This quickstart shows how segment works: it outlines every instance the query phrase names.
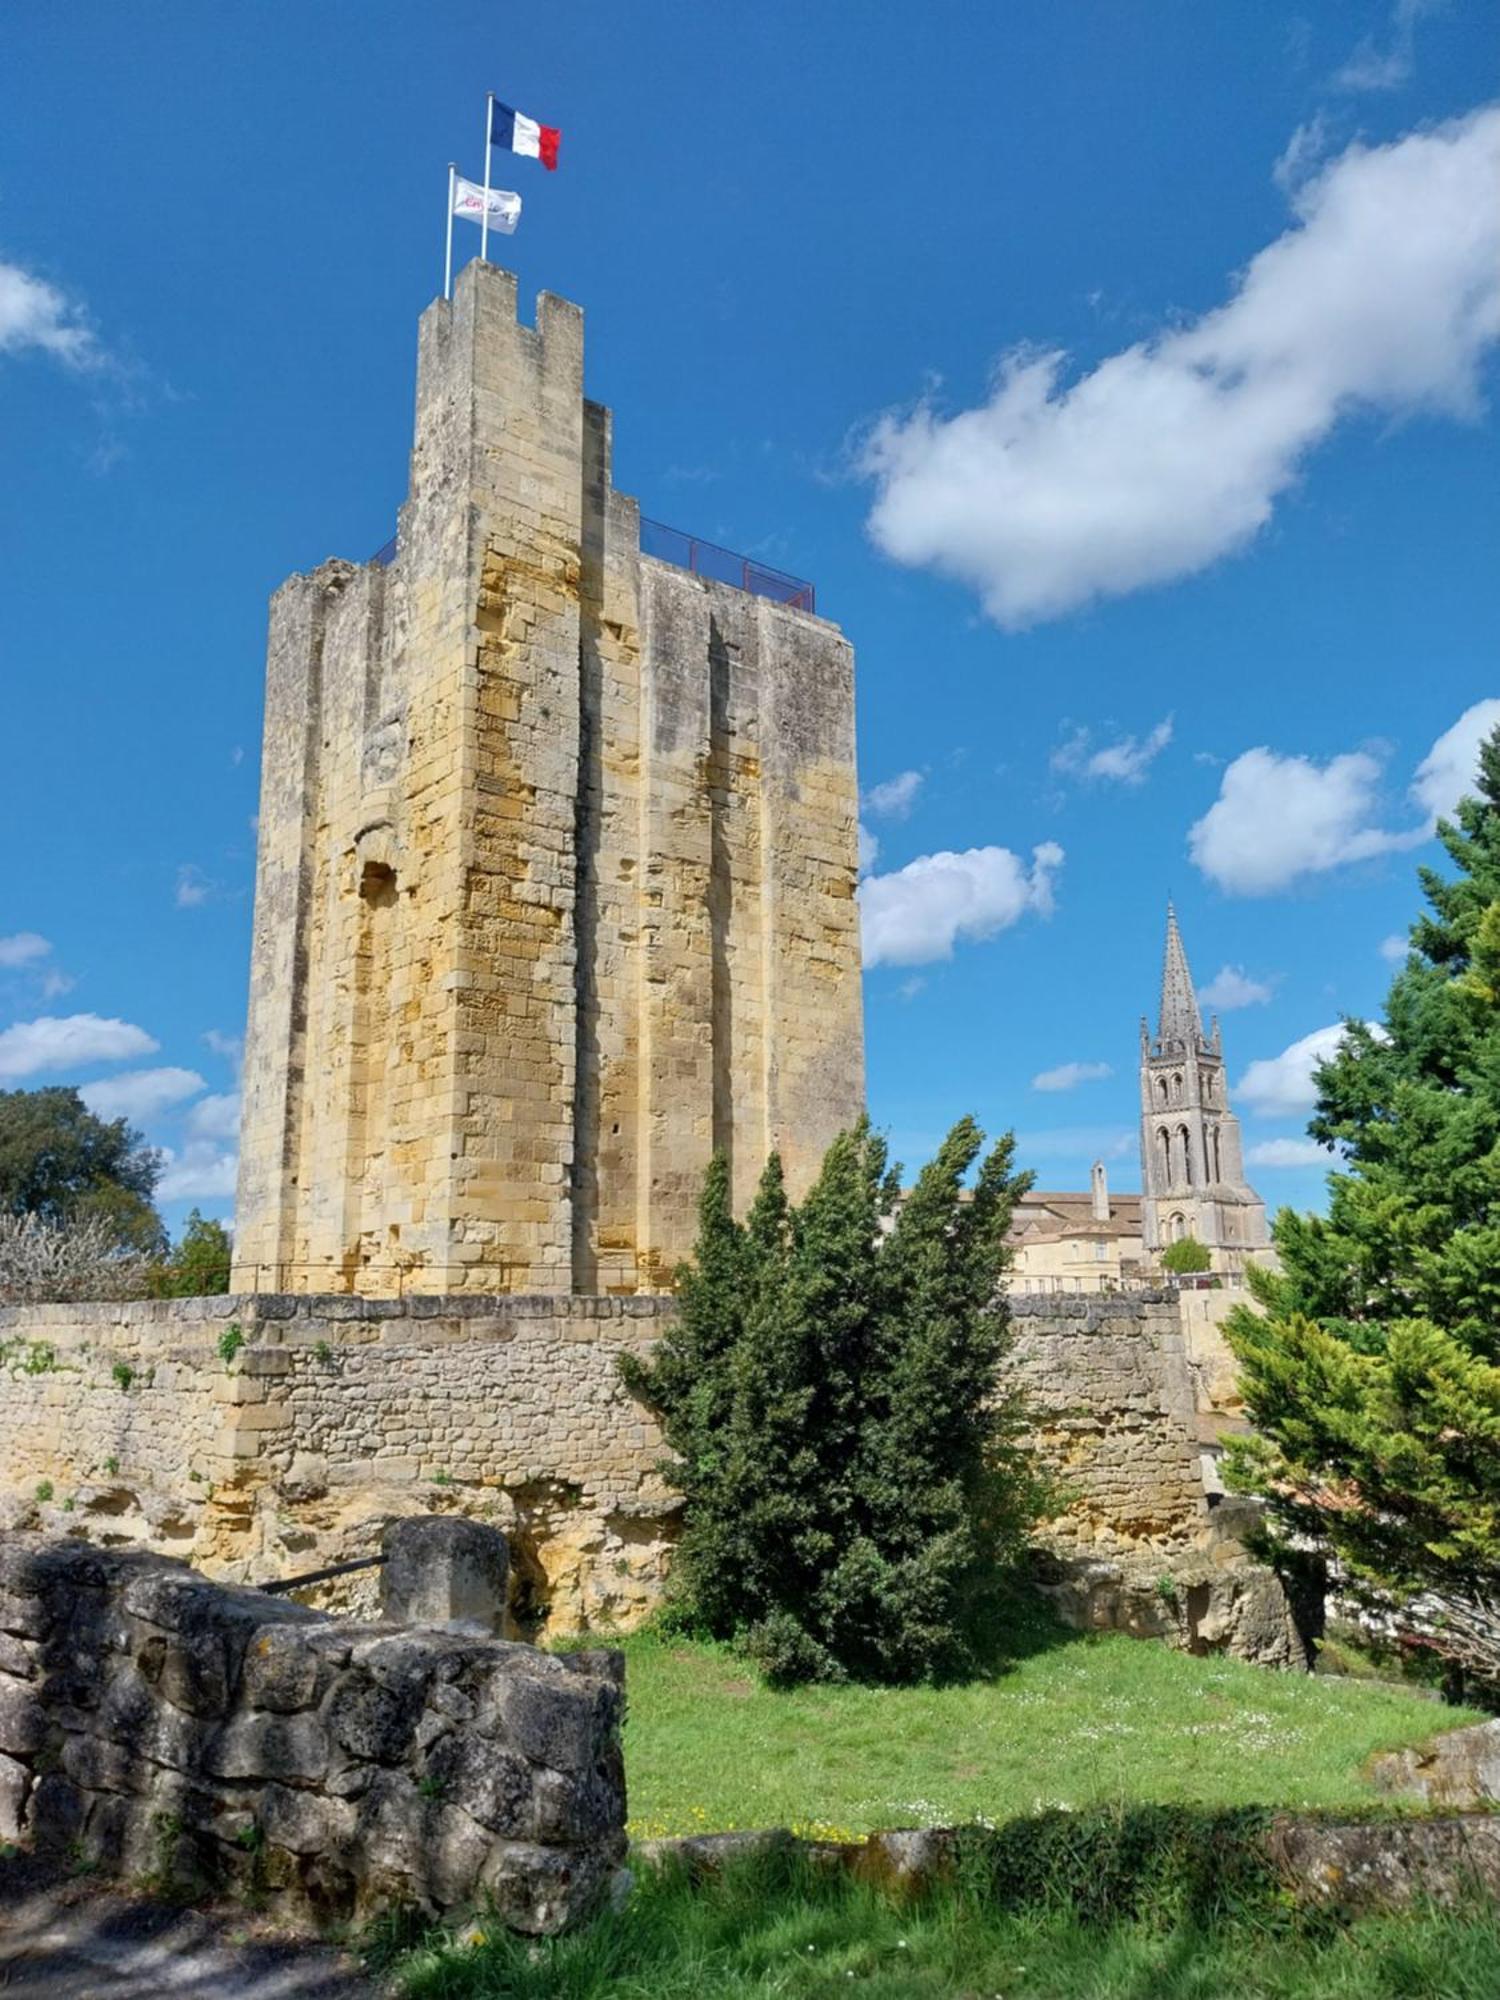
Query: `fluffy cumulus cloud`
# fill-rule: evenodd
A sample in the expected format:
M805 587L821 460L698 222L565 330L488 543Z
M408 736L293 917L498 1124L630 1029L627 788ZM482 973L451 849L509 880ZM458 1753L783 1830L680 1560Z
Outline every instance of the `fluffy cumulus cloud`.
M1173 739L1173 719L1167 716L1144 736L1126 735L1096 746L1090 729L1079 727L1052 753L1050 764L1052 771L1092 780L1111 780L1131 785L1143 783L1154 760Z
M1189 852L1194 863L1212 881L1232 894L1263 895L1282 889L1302 874L1323 871L1425 839L1426 828L1395 835L1376 825L1383 767L1374 755L1359 751L1336 756L1321 766L1305 756L1285 756L1261 746L1237 757L1225 770L1216 804L1189 831Z
M185 1128L190 1138L214 1141L234 1141L238 1135L240 1112L240 1093L236 1092L207 1095L190 1108L185 1119Z
M203 1139L190 1139L180 1151L162 1147L164 1166L156 1191L159 1201L232 1199L236 1191L237 1156L234 1150Z
M54 285L15 264L0 259L0 354L16 354L32 349L78 369L94 366L100 359L100 349L79 308Z
M1253 1168L1288 1169L1331 1165L1333 1157L1330 1151L1309 1138L1283 1137L1258 1142L1247 1150L1245 1157L1246 1165Z
M860 820L857 830L857 866L859 874L863 876L873 869L878 858L880 843L878 837Z
M1046 915L1053 910L1053 880L1064 859L1063 850L1053 842L1035 847L1030 865L1007 848L991 846L920 856L900 870L866 877L859 887L865 965L913 965L950 958L957 942L983 940L1014 924L1026 913Z
M1081 1084L1109 1077L1113 1073L1110 1063L1095 1061L1071 1061L1038 1073L1031 1078L1031 1089L1042 1092L1060 1092L1072 1090Z
M1434 744L1418 768L1410 790L1413 800L1432 824L1440 817L1452 814L1462 796L1473 792L1481 743L1500 723L1500 699L1488 698L1475 702Z
M924 772L909 769L861 793L861 805L864 812L873 817L906 818L912 810L924 781Z
M1486 107L1464 118L1378 148L1356 144L1292 190L1295 224L1251 260L1224 306L1117 353L1071 381L1063 353L1019 349L1003 358L986 401L950 416L929 404L881 419L867 439L862 466L878 486L868 529L882 552L901 563L938 570L975 589L993 619L1011 629L1197 572L1253 540L1314 449L1342 418L1357 411L1475 413L1481 360L1500 335L1500 107Z
M0 1032L0 1079L19 1079L46 1072L130 1059L155 1053L159 1044L138 1026L119 1020L86 1013L63 1017L44 1017L16 1024Z
M1423 815L1418 825L1393 828L1382 824L1384 764L1371 749L1334 755L1325 763L1260 746L1240 754L1224 770L1216 803L1189 829L1190 858L1209 879L1231 894L1264 895L1283 889L1299 878L1378 855L1410 849L1429 838L1439 816L1451 812L1462 795L1473 788L1480 743L1500 722L1500 699L1487 698L1474 703L1434 744L1420 763L1408 791L1412 805Z
M50 942L44 937L34 932L24 931L0 937L0 969L16 969L31 966L48 957L52 949Z
M1317 1095L1313 1077L1316 1067L1334 1055L1346 1030L1341 1022L1316 1030L1292 1043L1277 1056L1251 1062L1236 1090L1239 1101L1259 1117L1286 1116L1311 1110ZM1383 1039L1384 1031L1371 1023L1372 1033Z
M109 1119L124 1117L134 1123L152 1118L204 1090L204 1080L195 1070L179 1067L164 1066L125 1073L85 1085L81 1091L84 1102L99 1117Z
M1248 975L1244 968L1225 964L1199 994L1199 1000L1205 1007L1223 1012L1269 1002L1272 997L1272 986Z

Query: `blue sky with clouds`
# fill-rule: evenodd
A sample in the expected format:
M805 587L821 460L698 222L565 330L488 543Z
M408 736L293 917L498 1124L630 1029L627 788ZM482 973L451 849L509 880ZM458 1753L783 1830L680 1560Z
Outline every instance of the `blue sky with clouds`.
M15 0L0 23L0 675L0 824L11 860L0 893L0 1088L73 1080L170 1150L167 1213L231 1211L235 1067L246 985L265 599L286 572L383 543L405 484L416 316L440 284L446 162L478 177L485 89L564 129L561 171L514 163L526 210L504 260L587 308L589 390L616 409L616 479L649 513L806 575L858 647L871 1107L910 1162L963 1110L1016 1129L1044 1184L1080 1186L1095 1153L1134 1186L1136 1021L1154 1005L1165 899L1175 897L1196 976L1218 999L1254 1177L1270 1203L1316 1201L1322 1175L1302 1157L1309 1061L1341 1016L1377 1010L1431 834L1500 699L1496 405L1500 286L1500 14L1479 0L1308 8L1262 0L851 4L533 8L273 0L248 8Z

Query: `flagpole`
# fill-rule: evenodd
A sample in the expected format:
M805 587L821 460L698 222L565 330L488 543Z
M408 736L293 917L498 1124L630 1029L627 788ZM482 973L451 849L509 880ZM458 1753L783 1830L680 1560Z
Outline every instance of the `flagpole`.
M453 222L456 170L456 164L450 161L448 175L444 291L443 296L446 301L451 298Z
M481 221L481 262L487 262L487 248L491 175L491 149L493 92L486 96L484 147L484 192L483 213Z

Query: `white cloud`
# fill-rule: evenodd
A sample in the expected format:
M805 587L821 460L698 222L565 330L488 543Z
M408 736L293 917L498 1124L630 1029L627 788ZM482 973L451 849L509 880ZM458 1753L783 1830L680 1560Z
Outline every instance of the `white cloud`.
M1342 1022L1318 1029L1292 1043L1277 1056L1252 1062L1239 1082L1235 1095L1245 1105L1261 1117L1292 1115L1313 1108L1318 1094L1312 1077L1316 1066L1334 1056L1346 1030ZM1376 1039L1385 1039L1385 1031L1375 1024L1369 1024Z
M134 1122L147 1120L203 1090L205 1080L195 1071L179 1067L160 1067L125 1073L85 1085L80 1093L89 1109L101 1118L114 1119L122 1116Z
M66 1017L44 1017L11 1026L0 1033L0 1078L21 1078L49 1070L70 1069L96 1063L121 1061L156 1052L160 1044L138 1027L118 1019L106 1019L87 1013Z
M1129 1128L1084 1126L1018 1133L1016 1143L1018 1160L1025 1166L1031 1162L1064 1159L1113 1159L1126 1157L1137 1147L1138 1135Z
M1404 934L1391 934L1382 940L1378 948L1380 956L1387 962L1393 964L1403 964L1411 948L1408 937Z
M229 1063L238 1077L242 1065L244 1050L243 1036L226 1034L216 1029L210 1029L203 1034L202 1040L211 1051Z
M1329 149L1329 131L1322 112L1318 112L1311 120L1296 127L1283 151L1273 166L1272 177L1278 188L1289 197L1321 165Z
M1225 964L1207 985L1200 989L1198 997L1203 1006L1222 1012L1269 1002L1272 997L1272 986L1249 976L1244 968Z
M1134 786L1143 783L1151 764L1172 739L1174 722L1170 716L1160 722L1143 738L1127 735L1096 749L1091 748L1091 732L1085 727L1079 727L1051 754L1050 763L1052 770L1091 779L1110 779Z
M174 901L179 908L192 908L200 906L210 898L215 885L195 863L179 864Z
M870 816L903 819L909 815L924 782L924 772L909 769L892 778L870 788L861 794L861 805Z
M206 1096L190 1108L185 1118L185 1129L190 1138L233 1142L237 1138L240 1119L240 1096L237 1091Z
M857 868L859 874L864 875L873 868L878 857L880 845L878 837L861 820L857 829Z
M0 936L0 968L13 969L31 965L51 954L52 947L49 941L37 933L24 931L6 936Z
M1481 742L1500 724L1500 699L1486 698L1472 704L1436 742L1418 767L1411 788L1411 796L1433 824L1440 817L1452 815L1461 797L1474 794Z
M867 525L878 548L901 564L933 568L974 588L995 621L1011 629L1199 571L1254 540L1314 449L1342 419L1358 411L1476 413L1481 359L1500 334L1500 107L1486 107L1458 121L1377 148L1356 144L1294 191L1295 225L1251 260L1224 306L1117 353L1070 383L1063 353L1022 348L1003 357L987 401L949 417L928 404L881 419L866 442L862 467L879 487Z
M207 1199L232 1198L236 1192L237 1154L231 1149L221 1148L209 1140L190 1140L180 1154L163 1148L165 1164L156 1192L158 1200Z
M1042 1092L1058 1092L1071 1090L1080 1084L1108 1077L1113 1073L1111 1065L1105 1062L1089 1061L1071 1061L1033 1075L1030 1088Z
M0 355L36 349L77 369L95 366L102 358L96 339L83 320L80 310L60 289L15 264L0 260Z
M1247 1167L1277 1169L1328 1166L1334 1163L1336 1155L1312 1139L1304 1138L1277 1138L1259 1142L1249 1148L1245 1156Z
M1335 85L1347 91L1359 93L1392 91L1409 80L1415 61L1415 27L1419 18L1442 4L1444 0L1396 0L1392 16L1389 41L1383 46L1371 36L1360 41L1349 61L1334 76Z
M921 856L893 873L867 876L859 888L865 965L914 965L951 957L956 942L982 940L1017 922L1028 910L1047 916L1053 907L1053 876L1064 860L1062 848L1051 842L1035 847L1030 868L1011 850L993 846Z
M1189 852L1198 869L1231 894L1264 895L1283 888L1300 876L1416 844L1426 837L1426 829L1391 834L1372 823L1378 810L1381 764L1364 751L1335 756L1323 767L1303 756L1283 756L1263 746L1239 755L1225 770L1216 804L1189 831Z

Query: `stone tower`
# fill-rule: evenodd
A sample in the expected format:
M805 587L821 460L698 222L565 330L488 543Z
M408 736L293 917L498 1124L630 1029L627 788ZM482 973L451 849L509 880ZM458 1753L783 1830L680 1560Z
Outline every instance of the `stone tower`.
M234 1281L249 1290L624 1292L657 1289L692 1242L697 1191L713 1148L727 1151L741 1203L775 1146L797 1190L863 1103L851 649L836 628L804 610L642 555L637 504L611 487L611 413L583 395L583 313L544 293L533 328L518 323L514 276L476 260L421 318L411 479L390 561L329 562L284 584L272 600Z
M1229 1107L1220 1028L1216 1017L1206 1037L1174 910L1169 903L1157 1037L1153 1043L1146 1020L1141 1023L1141 1135L1143 1239L1148 1253L1191 1235L1211 1251L1215 1269L1242 1269L1247 1253L1267 1248L1268 1235L1263 1202L1245 1182L1238 1120Z

